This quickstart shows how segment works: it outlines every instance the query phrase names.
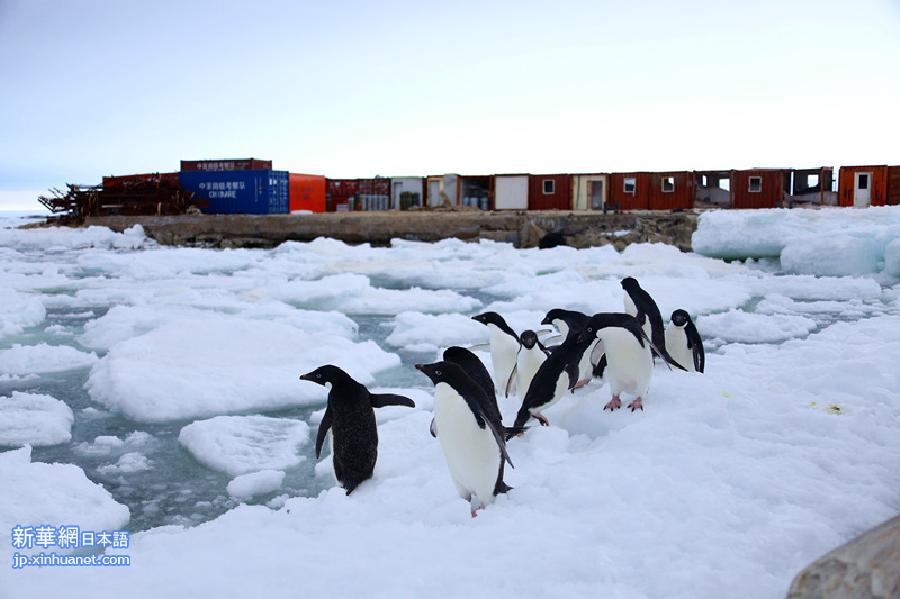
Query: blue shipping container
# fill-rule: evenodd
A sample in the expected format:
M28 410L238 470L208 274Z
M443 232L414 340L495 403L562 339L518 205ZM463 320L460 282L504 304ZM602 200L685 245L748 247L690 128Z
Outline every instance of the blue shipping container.
M247 170L245 171L182 171L178 177L183 191L194 194L194 200L204 213L213 214L289 214L288 194L289 186L288 172L269 170Z

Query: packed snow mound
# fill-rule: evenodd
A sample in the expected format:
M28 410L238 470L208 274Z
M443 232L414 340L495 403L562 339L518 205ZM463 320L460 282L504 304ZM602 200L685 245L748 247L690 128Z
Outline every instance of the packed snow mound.
M884 257L885 263L885 272L894 277L900 278L900 239L895 239L886 246Z
M727 312L698 317L696 325L701 337L710 339L714 338L733 343L777 343L796 337L806 336L817 327L816 321L808 317L797 315L751 313L740 310L731 310Z
M0 446L19 446L23 445L40 446L54 445L69 442L71 438L71 429L74 419L73 411L63 402L48 395L13 391L10 397L0 397Z
M120 456L116 463L103 465L97 468L99 473L108 475L133 473L145 471L151 469L151 464L145 455L137 452L128 452Z
M708 211L700 215L698 227L692 238L693 251L702 255L725 258L746 258L779 257L784 268L789 272L825 275L862 275L880 272L885 266L885 254L890 243L900 237L900 206L859 209L852 208L746 210L730 210Z
M487 328L483 325L462 314L450 314L430 315L419 312L404 312L397 315L394 320L392 333L387 337L386 342L393 346L422 351L436 351L440 348L455 345L468 345L486 342L488 337Z
M97 354L82 352L70 346L62 345L49 345L45 343L27 346L17 345L5 350L0 350L0 373L4 373L24 375L35 373L43 373L58 372L91 366L98 361Z
M142 306L114 306L104 315L85 324L83 334L78 337L78 342L85 347L98 350L108 350L116 344L147 333L164 325L203 320L215 321L222 317L222 313L211 310L140 305ZM277 301L256 302L242 309L239 315L249 319L272 321L290 325L310 334L336 336L351 338L357 333L357 325L348 317L338 312L302 310Z
M50 464L31 461L31 447L27 446L17 450L0 453L0 478L3 482L3 491L0 495L0 528L8 533L14 525L33 526L45 524L56 525L78 525L84 530L110 530L124 528L129 519L129 508L115 501L103 487L90 481L79 467L71 464ZM4 543L0 543L0 555L9 566L7 556L11 551L8 535ZM5 575L4 592L12 590Z
M31 294L21 293L11 289L0 288L0 338L5 336L23 333L24 328L37 325L44 321L46 314L46 310L43 304L37 296Z
M168 527L134 535L130 552L136 563L152 563L154 567L122 569L113 580L108 572L84 568L70 595L77 597L120 588L152 588L155 595L243 597L272 579L282 581L272 596L293 596L300 587L311 596L408 596L426 596L438 589L447 596L482 596L486 579L501 580L504 594L512 596L643 597L717 598L725 596L782 597L796 571L817 557L896 513L900 448L896 356L900 351L900 316L887 316L839 324L780 346L732 345L722 354L709 354L706 375L656 369L644 412L603 412L610 389L591 385L544 412L554 425L534 428L507 444L516 469L507 468L506 480L514 489L472 519L450 480L439 443L427 433L431 414L417 409L379 426L379 457L374 476L348 497L336 485L313 498L291 498L277 513L263 506L241 506L213 521L193 528ZM23 596L43 597L70 581L65 572L16 572ZM353 577L334 564L334 555L363 568ZM415 576L395 576L397 563L415 564ZM236 538L255 543L251 553L245 543L225 542Z
M33 248L37 249L54 248L65 250L92 248L115 249L135 249L143 247L149 242L141 225L135 225L120 233L116 233L106 227L92 226L85 228L55 227L30 229L0 229L0 246L9 246L21 248Z
M371 382L376 372L398 365L400 361L398 355L385 352L374 342L355 343L343 337L309 334L292 326L264 321L219 315L194 321L181 321L159 327L146 334L118 343L93 367L86 385L92 399L106 406L118 410L131 420L152 422L196 418L252 410L273 409L321 402L326 394L322 387L300 383L299 375L329 363L338 365L363 384Z
M883 241L865 236L855 236L844 235L835 237L809 238L787 243L781 253L781 265L786 272L829 276L861 275L878 272L884 268L886 247Z
M229 495L237 499L246 500L258 495L271 493L280 489L283 480L285 476L285 472L276 470L264 470L240 475L236 477L228 483L226 489Z
M260 416L221 416L199 421L182 428L178 441L200 462L210 468L233 476L261 470L281 470L300 463L305 457L300 454L300 449L308 442L309 427L305 422L298 420Z
M318 280L295 280L281 284L270 291L271 297L296 305L312 309L326 307L348 314L392 315L414 309L426 312L467 311L481 307L481 302L474 298L468 297L448 289L432 290L413 287L408 289L388 289L371 286L368 276L350 273L330 275Z

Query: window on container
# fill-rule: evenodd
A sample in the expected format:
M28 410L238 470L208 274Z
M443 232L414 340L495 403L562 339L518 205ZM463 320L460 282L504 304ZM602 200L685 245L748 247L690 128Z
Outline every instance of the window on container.
M556 191L555 180L551 179L543 179L542 184L543 194L548 195L554 194Z
M623 192L626 193L634 194L636 189L636 178L625 178L623 186Z
M869 176L868 173L859 173L858 176L858 184L857 186L859 190L864 190L868 189L868 180Z
M708 176L706 175L702 175L701 178L701 185L704 187L708 187Z
M806 186L809 188L816 188L819 184L819 174L808 174L807 177Z
M675 178L671 176L667 176L662 178L661 183L661 188L662 192L666 192L667 193L675 191Z
M759 176L750 176L749 179L749 192L762 192L762 178Z

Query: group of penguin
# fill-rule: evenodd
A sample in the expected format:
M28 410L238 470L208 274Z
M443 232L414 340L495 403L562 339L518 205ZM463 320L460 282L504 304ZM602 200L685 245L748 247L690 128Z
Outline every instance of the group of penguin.
M554 326L563 342L547 347L533 329L517 334L498 313L490 311L471 317L488 328L493 377L473 351L455 345L444 350L441 361L414 366L433 382L435 389L431 435L438 438L452 479L461 497L469 502L472 518L496 496L512 489L504 481L504 464L513 465L505 447L508 440L524 433L531 417L545 427L550 423L541 412L596 378L610 381L612 397L603 409L613 411L622 407L620 396L624 391L636 397L626 407L632 411L643 409L656 357L672 368L703 373L706 362L702 340L689 314L683 309L674 310L669 328L665 328L657 304L633 277L620 281L624 292L624 312L602 312L591 316L576 311L561 309L550 310L540 324ZM330 430L335 477L348 495L372 475L377 458L378 433L373 408L388 406L415 407L413 400L396 394L374 394L335 365L325 365L299 378L325 386L328 391L327 406L317 434L315 449L318 458ZM504 426L497 400L498 387L507 398L513 392L523 399L512 426Z

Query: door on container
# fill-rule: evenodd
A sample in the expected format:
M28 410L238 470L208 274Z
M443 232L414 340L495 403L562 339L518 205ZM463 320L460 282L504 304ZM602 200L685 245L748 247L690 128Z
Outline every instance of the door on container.
M495 182L495 208L499 210L504 209L512 209L525 210L528 206L528 176L516 176L512 177L496 177Z
M604 202L603 191L603 180L594 180L588 182L589 205L592 210L602 210Z
M441 205L440 188L441 182L437 180L428 181L428 193L429 205L432 207L437 207Z
M871 192L872 172L856 172L854 175L854 190L853 203L854 207L866 207L870 205L871 197Z

